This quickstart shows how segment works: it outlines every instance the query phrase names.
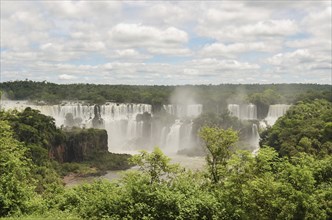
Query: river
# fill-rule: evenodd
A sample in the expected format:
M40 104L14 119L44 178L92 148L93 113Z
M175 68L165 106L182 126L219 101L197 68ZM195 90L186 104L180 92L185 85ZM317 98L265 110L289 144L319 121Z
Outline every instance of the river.
M90 183L94 181L95 180L102 179L106 179L110 181L121 178L121 174L122 174L127 171L132 170L138 170L138 167L133 167L129 169L124 171L125 170L106 171L108 172L104 175L100 176L95 176L81 177L71 174L64 177L65 186L67 187L71 187L84 183ZM171 163L176 163L180 164L180 166L186 169L194 171L201 170L204 168L205 162L205 158L203 157L190 157L182 155L166 155L171 158Z

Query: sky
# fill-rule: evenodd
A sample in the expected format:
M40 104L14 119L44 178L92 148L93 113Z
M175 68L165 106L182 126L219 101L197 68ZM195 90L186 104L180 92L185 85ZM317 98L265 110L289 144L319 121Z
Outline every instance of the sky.
M331 1L314 0L310 1L261 0L251 1L127 1L64 1L58 0L38 1L1 0L1 33L0 37L1 69L1 81L24 80L45 81L64 84L71 83L157 85L245 83L308 83L331 84L332 70L331 40L332 36Z

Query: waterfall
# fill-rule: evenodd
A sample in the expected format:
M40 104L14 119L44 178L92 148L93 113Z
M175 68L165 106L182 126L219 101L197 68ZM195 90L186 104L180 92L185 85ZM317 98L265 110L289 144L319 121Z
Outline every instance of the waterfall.
M249 103L251 104L244 104L240 105L236 104L230 104L228 105L228 109L230 113L230 115L234 116L242 120L256 120L257 118L257 109L256 105Z
M177 153L178 149L179 151L180 143L180 130L182 123L178 120L176 120L175 124L172 125L168 134L166 138L165 148L166 152L171 153Z
M163 105L164 109L167 113L175 116L179 119L168 129L169 131L165 139L165 134L167 130L166 127L162 129L161 139L160 143L162 148L171 153L175 153L182 150L188 150L192 148L194 141L192 135L192 126L193 124L192 119L196 118L201 114L203 110L203 106L200 104L185 104L181 105Z
M37 105L31 104L26 101L4 101L2 104L5 109L14 109L23 110L28 107L38 110L43 114L53 117L57 126L59 127L65 124L66 115L71 114L74 120L78 118L82 121L81 126L84 127L93 127L93 122L100 124L101 120L103 121L103 127L107 130L109 142L109 150L113 152L120 151L124 149L133 147L135 139L143 137L143 121L137 121L136 116L145 112L151 113L151 105L143 104L129 104L107 103L104 105L89 105L76 102L64 102L58 105Z
M277 119L285 114L290 107L292 105L281 104L277 104L275 105L271 105L269 106L269 110L266 118L265 119L268 125L272 126L277 120Z
M202 113L202 109L203 109L201 104L190 104L192 105L187 105L186 110L186 115L184 116L194 118L198 116Z
M176 116L180 118L186 118L184 117L194 118L198 116L202 113L202 110L203 108L201 104L190 104L186 105L163 105L164 110L169 114Z
M259 149L259 141L260 139L257 125L254 123L252 126L252 131L251 144L253 147L254 148L252 152L256 155Z
M252 104L248 104L250 105L247 105L247 108L246 119L251 120L256 120L257 118L257 109L256 105Z
M168 127L163 127L161 131L161 135L159 145L160 147L164 147L166 143L167 133L168 133L167 128Z
M64 102L58 105L36 105L32 104L27 101L7 101L3 100L1 104L1 108L22 110L28 107L39 110L44 114L53 117L57 126L65 125L66 126L79 126L88 128L93 126L94 121L99 123L93 127L97 127L106 129L108 134L109 151L114 152L121 152L131 150L145 149L149 150L154 146L159 146L166 152L175 153L186 149L190 149L193 144L198 142L192 134L192 119L196 117L202 113L202 105L198 104L186 105L164 105L165 111L179 118L171 125L157 119L155 121L151 120L151 105L143 104L112 103L110 102L100 106L84 104L80 102ZM252 104L245 104L241 105L235 104L229 104L228 109L231 115L235 116L242 120L253 120L257 119L257 107ZM260 128L264 128L267 124L272 126L278 118L286 113L290 105L277 104L279 105L270 105L268 114L264 122L259 123ZM253 123L251 137L249 141L251 146L256 150L258 149L259 136L257 125ZM70 123L65 121L70 119Z
M229 113L230 111L230 115L234 116L240 119L240 106L237 104L229 104L228 107Z
M66 126L79 126L87 128L94 127L106 129L108 134L109 151L114 152L121 152L130 150L149 149L154 146L160 146L165 152L175 153L185 148L189 148L193 141L192 132L192 119L198 116L202 111L202 105L198 104L192 105L165 105L164 109L171 114L175 115L179 118L171 125L166 125L161 121L150 122L144 114L151 114L151 105L143 104L137 104L113 103L109 102L103 105L89 105L78 102L64 102L58 105L36 105L23 101L3 101L1 105L5 109L14 109L23 110L28 107L38 110L43 114L54 117L57 127ZM186 122L181 118L186 118ZM70 119L70 124L67 120Z
M189 123L183 124L182 126L181 141L180 139L181 143L179 150L188 149L190 149L194 144L194 139L192 133L193 122L192 121Z
M163 144L162 147L166 152L171 153L176 153L179 151L186 149L190 149L193 144L192 129L193 122L183 122L180 120L176 120L176 122L171 126ZM164 131L164 129L163 128L164 133L166 130L166 126Z

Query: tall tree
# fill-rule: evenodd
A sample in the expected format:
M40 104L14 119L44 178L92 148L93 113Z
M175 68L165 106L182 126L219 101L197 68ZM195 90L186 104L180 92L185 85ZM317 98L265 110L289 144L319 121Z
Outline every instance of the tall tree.
M146 151L141 151L139 155L135 155L130 159L132 163L138 165L140 168L140 170L149 175L151 184L157 182L159 182L163 176L169 177L172 174L176 173L179 169L179 165L177 164L170 164L170 158L163 154L161 150L160 149L156 147L153 152L149 153Z
M238 133L231 129L224 130L224 129L216 127L204 127L200 130L199 135L203 140L205 142L205 146L208 152L206 159L211 176L212 182L215 183L219 182L222 167L225 167L226 164L231 155L231 151L230 149L233 144L238 141Z
M0 120L0 192L0 217L6 216L8 215L27 212L29 208L29 202L32 198L36 196L34 189L34 182L31 178L30 174L32 163L25 155L25 149L22 143L13 138L13 134L8 123Z

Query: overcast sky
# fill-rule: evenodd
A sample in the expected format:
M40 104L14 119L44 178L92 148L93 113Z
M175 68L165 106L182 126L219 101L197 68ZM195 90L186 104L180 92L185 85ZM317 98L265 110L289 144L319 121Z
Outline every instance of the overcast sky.
M44 1L17 1L1 0L1 81L18 80L26 79L59 83L137 84L155 84L159 85L190 84L253 83L312 83L331 84L331 1L271 1L181 1L177 2L155 1Z

